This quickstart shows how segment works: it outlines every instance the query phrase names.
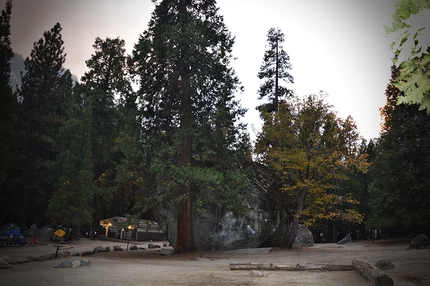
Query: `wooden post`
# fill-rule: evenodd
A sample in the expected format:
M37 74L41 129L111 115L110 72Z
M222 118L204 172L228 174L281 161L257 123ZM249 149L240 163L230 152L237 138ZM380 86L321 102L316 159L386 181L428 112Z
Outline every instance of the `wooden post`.
M394 285L393 281L388 275L381 273L379 269L375 266L363 260L355 258L352 263L356 271L368 281L371 282L371 286L392 286Z

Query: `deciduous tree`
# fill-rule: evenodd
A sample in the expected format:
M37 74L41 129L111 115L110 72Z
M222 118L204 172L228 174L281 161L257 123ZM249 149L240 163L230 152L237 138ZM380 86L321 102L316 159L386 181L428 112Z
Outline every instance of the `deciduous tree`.
M280 186L279 191L288 194L293 209L287 210L294 216L287 223L292 223L282 245L291 249L295 238L299 221L307 217L307 222L311 223L320 218L326 218L330 219L341 218L352 221L360 221L362 216L351 208L341 206L340 204L355 204L355 199L339 188L339 182L349 179L345 170L352 168L365 172L368 166L365 154L359 154L358 149L359 136L354 122L350 117L344 120L338 117L330 105L326 104L321 96L310 95L302 100L297 100L288 104L284 103L279 106L279 110L275 113L263 112L264 124L262 131L257 140L256 150L263 162L273 169L275 173Z
M393 63L400 67L400 71L396 79L396 87L403 91L403 94L397 98L398 103L413 104L417 104L423 109L430 113L430 21L430 0L402 0L396 3L396 8L393 17L392 27L387 28L387 33L396 39L392 44L392 48L394 51Z

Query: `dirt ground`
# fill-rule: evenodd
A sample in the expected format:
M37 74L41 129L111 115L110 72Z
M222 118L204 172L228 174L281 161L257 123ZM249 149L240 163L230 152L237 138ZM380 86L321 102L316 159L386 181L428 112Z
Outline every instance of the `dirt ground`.
M265 263L301 265L330 264L351 264L354 258L360 258L374 264L381 259L388 259L394 264L395 269L383 271L392 278L395 285L430 285L430 249L416 250L407 250L409 240L358 241L348 245L320 244L308 248L282 249L273 249L270 253L252 254L241 254L223 251L195 252L181 255L161 256L159 250L147 249L148 242L138 244L139 250L127 250L127 242L82 239L65 245L66 250L79 252L92 251L96 246L110 247L112 251L83 257L67 257L12 265L12 269L0 269L0 285L105 285L248 285L346 285L350 286L371 285L355 271L266 271L263 277L252 275L251 270L230 270L230 263ZM52 242L39 240L35 246L7 247L0 248L0 257L4 255L16 259L55 253L56 248ZM88 258L92 265L73 268L53 268L65 260L77 260L75 259ZM114 245L122 247L124 251L113 252ZM153 242L160 245L164 243Z

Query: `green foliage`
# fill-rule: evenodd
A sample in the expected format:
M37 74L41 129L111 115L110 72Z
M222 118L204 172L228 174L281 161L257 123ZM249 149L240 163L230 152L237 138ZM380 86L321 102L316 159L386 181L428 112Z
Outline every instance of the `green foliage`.
M267 104L263 104L259 108L267 109L267 111L277 111L280 102L280 98L285 98L293 96L293 91L279 84L279 80L283 81L288 84L294 83L294 77L288 72L293 68L289 61L290 59L289 55L283 50L284 35L281 30L272 28L268 31L267 42L268 50L265 51L263 63L258 74L259 79L265 80L263 84L260 87L258 93L260 99L266 97L271 101Z
M420 107L430 113L430 30L428 26L430 17L430 1L406 0L401 0L396 5L396 9L393 18L392 27L387 28L387 33L394 37L395 41L391 44L394 51L393 63L398 65L401 69L395 84L404 94L398 97L398 104L418 104Z
M88 70L82 78L81 93L85 95L92 108L92 126L91 133L93 182L98 186L95 196L98 207L96 220L108 217L119 212L123 213L127 212L122 203L125 195L124 191L129 189L122 184L117 182L117 170L121 168L117 166L122 164L124 142L125 138L119 138L121 128L120 123L125 117L120 118L118 101L124 102L131 94L131 83L127 76L127 69L125 51L125 42L119 38L107 38L103 40L97 37L93 46L95 51L86 62ZM127 142L133 143L134 138Z
M68 119L62 127L60 133L61 143L61 151L58 156L56 165L60 170L60 174L57 189L49 202L47 210L47 216L54 222L76 227L86 224L92 223L94 210L92 205L95 188L92 181L91 142L91 108L87 105L82 112L81 116Z
M12 157L13 133L13 125L16 119L15 108L16 99L12 92L11 88L9 84L11 71L10 62L13 56L10 37L10 22L12 10L12 2L7 0L5 9L1 11L0 22L0 98L1 102L0 107L0 163L0 186L2 186L6 178L10 161Z
M42 224L43 218L43 212L46 208L47 202L51 197L54 190L54 186L58 173L53 164L59 151L58 138L59 130L64 121L63 99L65 95L63 91L72 88L63 86L71 83L62 80L63 70L62 66L65 60L64 48L61 33L61 27L58 22L51 30L45 32L40 40L35 42L29 58L24 61L27 72L22 79L22 89L18 92L24 101L17 106L17 120L15 125L14 152L18 155L13 157L11 173L6 189L16 192L14 196L20 199L16 201L10 201L10 206L16 206L16 210L25 210L20 214L9 213L11 216L15 216L21 225L25 225L28 217Z
M430 137L430 115L415 105L396 104L397 97L403 93L395 87L394 83L399 72L399 68L393 67L392 72L392 78L386 90L387 102L382 110L382 114L385 119L383 132L376 146L376 157L370 171L373 181L369 188L370 197L369 202L372 212L367 227L376 228L381 228L392 232L392 235L399 235L406 231L414 231L429 232L430 226L425 218L430 216L429 207L430 198L428 190L430 186L429 174L430 166L429 147Z
M206 202L214 202L206 199L213 191L215 199L228 198L233 189L236 194L243 184L233 185L240 176L231 174L238 171L235 161L239 150L243 150L247 143L238 141L244 138L244 125L235 124L245 112L234 99L234 93L238 88L239 81L229 66L232 57L231 53L234 40L224 23L213 0L197 1L189 0L177 1L158 1L147 29L141 36L128 63L140 84L139 94L143 121L144 139L153 188L161 189L163 194L157 193L166 202L173 203L174 207L178 206L178 244L177 251L182 252L191 250L193 246L191 226L192 204L199 210L205 209ZM229 206L235 205L230 201Z
M273 169L281 186L278 190L289 194L289 198L293 200L297 213L305 224L312 225L318 220L324 219L328 220L341 219L347 221L361 223L363 218L354 206L359 202L354 196L342 187L343 182L348 180L351 171L365 173L369 165L366 159L367 155L359 152L359 138L354 121L349 117L345 120L337 117L331 106L325 103L323 96L310 95L302 100L296 100L289 104L281 104L278 111L274 113L263 112L262 116L265 121L262 132L259 136L256 146L256 151L263 163Z

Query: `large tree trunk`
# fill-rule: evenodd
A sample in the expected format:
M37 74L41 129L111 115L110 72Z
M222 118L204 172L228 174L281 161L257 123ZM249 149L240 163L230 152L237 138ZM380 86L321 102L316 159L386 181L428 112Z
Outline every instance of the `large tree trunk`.
M193 251L195 247L192 228L192 201L191 182L189 182L180 190L181 200L179 203L180 210L177 220L177 239L175 253L183 253ZM180 90L181 108L181 123L180 127L183 133L182 144L182 152L180 165L184 167L191 165L192 142L192 138L189 133L191 132L192 124L190 89L190 81L187 74L187 64L181 70Z
M300 218L300 214L304 207L304 204L308 188L305 188L299 192L299 200L293 219L290 229L287 235L287 241L286 248L292 248L294 242L297 234L299 220Z

